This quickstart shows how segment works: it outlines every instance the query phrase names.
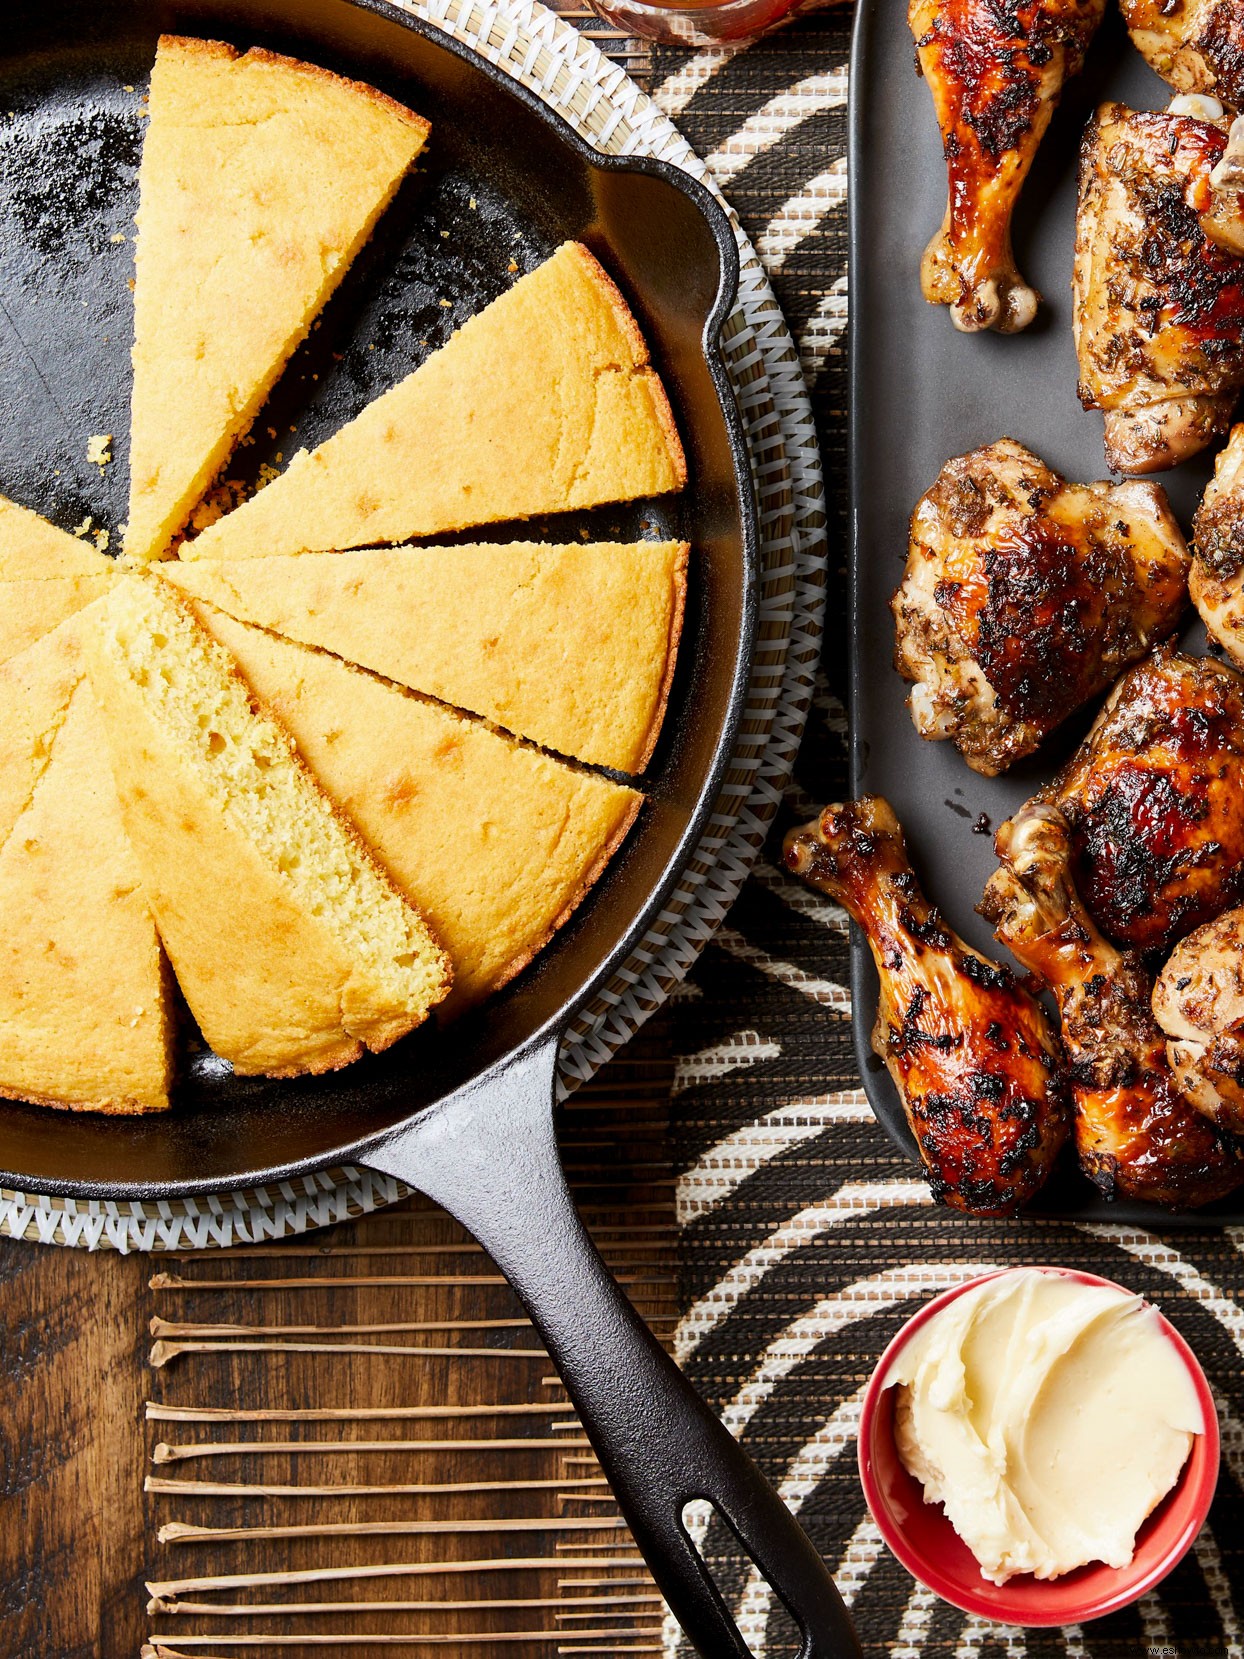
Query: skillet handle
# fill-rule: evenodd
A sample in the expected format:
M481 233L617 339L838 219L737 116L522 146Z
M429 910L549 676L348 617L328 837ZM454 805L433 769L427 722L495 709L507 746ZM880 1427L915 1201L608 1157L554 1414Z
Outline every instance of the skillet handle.
M750 1651L681 1520L687 1502L705 1498L714 1505L800 1626L803 1637L798 1659L858 1659L861 1650L825 1563L772 1487L661 1348L612 1277L582 1223L566 1185L555 1140L552 1105L558 1039L546 1037L368 1149L365 1162L423 1191L470 1230L516 1290L558 1368L630 1528L669 1606L704 1659L749 1659Z

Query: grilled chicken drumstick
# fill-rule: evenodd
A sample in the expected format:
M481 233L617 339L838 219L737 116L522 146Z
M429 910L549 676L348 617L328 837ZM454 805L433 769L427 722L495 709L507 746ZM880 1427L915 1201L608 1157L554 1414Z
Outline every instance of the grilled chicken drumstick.
M1077 884L1087 909L1104 932L1118 943L1148 951L1168 948L1191 930L1244 897L1244 679L1212 659L1189 657L1164 647L1124 674L1079 750L1038 798L1058 808L1070 826Z
M882 986L872 1041L896 1085L936 1199L959 1210L988 1215L1012 1214L1041 1187L1067 1134L1068 1120L1057 1039L1040 1007L1008 971L976 953L953 933L922 893L907 858L902 832L890 806L878 797L864 797L857 802L828 806L818 819L786 836L785 865L842 904L867 934Z
M1106 459L1112 470L1141 474L1170 467L1202 449L1226 429L1244 377L1244 260L1223 246L1240 214L1236 195L1225 204L1209 178L1227 148L1227 135L1219 124L1172 112L1137 112L1113 102L1099 108L1082 145L1073 289L1080 400L1086 408L1104 410Z
M926 300L950 306L952 321L962 331L1018 332L1032 323L1040 298L1017 271L1011 245L1011 215L1065 80L1080 70L1089 43L1104 13L1105 0L1017 0L1005 6L994 0L910 0L908 18L917 46L919 69L930 86L948 167L948 200L943 225L924 254L920 278Z
M1210 635L1219 642L1236 664L1244 667L1244 423L1233 428L1227 445L1218 455L1213 476L1192 523L1194 560L1189 583L1191 597Z
M891 601L897 627L896 668L914 686L908 704L921 737L953 740L971 768L992 777L1029 753L1079 706L1111 685L1121 670L1174 630L1185 605L1189 555L1162 489L1148 482L1069 484L1016 441L1005 439L948 462L913 513L905 579Z
M1166 1049L1169 1064L1186 1098L1212 1121L1235 1134L1244 1135L1244 908L1235 908L1195 931L1177 947L1156 981L1152 1003L1155 1019L1168 1039Z
M1244 9L1238 0L1122 0L1122 11L1134 43L1153 69L1179 92L1213 95L1236 110L1244 107Z
M1244 1160L1240 1145L1223 1136L1184 1098L1167 1063L1165 1041L1149 1007L1153 979L1134 955L1120 953L1101 936L1078 897L1071 874L1073 851L1068 825L1057 810L1037 801L1026 806L1000 830L995 844L1003 866L989 880L980 909L1018 960L1051 986L1060 1009L1063 1041L1070 1061L1075 1142L1082 1168L1107 1197L1123 1196L1187 1209L1211 1202L1244 1183Z

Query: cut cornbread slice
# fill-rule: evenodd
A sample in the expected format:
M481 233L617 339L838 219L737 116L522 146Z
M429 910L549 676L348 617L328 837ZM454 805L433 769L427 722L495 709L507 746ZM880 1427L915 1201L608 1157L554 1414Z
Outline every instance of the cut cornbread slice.
M570 242L472 319L442 348L314 452L300 451L280 477L183 548L183 557L238 557L362 547L668 492L686 483L686 466L670 407L635 320L609 277L585 247Z
M92 546L56 528L39 515L0 496L0 664L21 651L104 593L117 573L114 562Z
M6 838L17 818L27 807L45 767L72 696L85 671L81 644L82 629L92 626L100 603L85 609L0 666L0 844Z
M160 571L184 590L234 615L365 666L400 684L463 708L567 756L625 771L639 771L650 756L664 713L681 628L688 550L683 542L631 544L518 544L364 550L343 554L302 554L247 561L209 560L170 563Z
M399 893L307 771L283 727L258 710L227 652L209 637L168 584L133 574L104 599L102 623L87 643L88 669L103 708L121 807L160 934L186 999L211 1047L241 1072L288 1075L343 1066L367 1048L383 1049L422 1021L450 987L448 960L421 916Z
M66 1108L114 1113L142 1113L167 1109L172 1075L173 1025L166 966L131 846L123 828L99 713L89 684L79 681L38 783L0 850L0 1095Z
M161 556L254 418L282 368L349 267L426 140L428 123L372 88L261 49L240 54L220 42L165 36L160 41L153 73L141 167L136 258L134 374L130 447L131 493L124 551L141 562Z
M453 960L454 987L443 1011L455 1014L505 983L530 960L578 904L632 824L642 799L635 791L567 765L325 654L237 621L199 602L194 612L217 640L229 649L258 698L283 722L324 787L355 824L397 883L429 919Z

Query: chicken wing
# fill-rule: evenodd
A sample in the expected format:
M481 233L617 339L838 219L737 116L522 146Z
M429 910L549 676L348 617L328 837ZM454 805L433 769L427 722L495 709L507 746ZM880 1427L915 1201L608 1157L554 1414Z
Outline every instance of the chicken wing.
M1225 152L1228 137L1220 125L1173 112L1138 113L1114 102L1099 108L1082 146L1073 289L1075 332L1083 406L1104 411L1106 461L1116 472L1145 473L1170 467L1205 447L1229 425L1232 408L1244 379L1244 260L1221 245L1225 232L1219 223L1216 241L1207 230L1226 213L1209 177Z
M1244 908L1235 908L1195 931L1178 945L1156 981L1152 1003L1155 1019L1167 1037L1167 1059L1183 1093L1208 1119L1237 1135L1244 1135Z
M1012 211L1065 80L1077 73L1105 8L1105 0L1016 0L1004 6L996 0L910 0L908 18L917 45L918 65L931 90L948 168L948 199L943 224L924 254L920 278L926 300L950 306L953 324L964 333L990 329L1006 333L1024 330L1035 316L1040 297L1017 272L1011 245Z
M1038 798L1059 809L1071 828L1075 879L1089 913L1111 940L1143 950L1167 948L1191 930L1244 898L1244 791L1239 787L1244 758L1244 681L1234 671L1207 658L1192 658L1164 646L1123 676L1081 747Z
M1135 956L1122 954L1104 939L1081 904L1072 877L1073 846L1068 824L1057 810L1040 802L1027 805L999 831L996 846L1002 865L988 883L980 909L1018 960L1051 987L1059 1006L1063 1040L1070 1062L1076 1150L1085 1172L1108 1198L1123 1196L1186 1209L1209 1203L1244 1183L1244 1157L1239 1144L1224 1136L1183 1097L1167 1063L1164 1038L1151 1013L1152 978Z
M1175 628L1185 604L1189 555L1161 487L1145 482L1068 484L1021 444L1005 439L948 462L913 512L906 577L891 601L897 627L896 668L914 687L908 702L916 728L925 739L951 739L973 769L992 777L1034 750L1048 733Z
M954 934L924 896L910 867L900 826L886 801L868 796L856 802L827 807L818 819L786 836L785 865L842 904L867 934L881 981L881 997L872 1040L899 1092L936 1200L956 1209L987 1215L1010 1214L1037 1192L1067 1135L1068 1119L1057 1040L1039 1004L1016 984L1010 972L976 953Z
M1244 666L1244 423L1233 428L1227 445L1218 455L1214 474L1193 521L1193 561L1189 585L1191 597L1209 633L1238 665Z
M1236 110L1244 107L1244 11L1239 0L1122 0L1122 11L1134 43L1153 69L1179 92L1213 95Z

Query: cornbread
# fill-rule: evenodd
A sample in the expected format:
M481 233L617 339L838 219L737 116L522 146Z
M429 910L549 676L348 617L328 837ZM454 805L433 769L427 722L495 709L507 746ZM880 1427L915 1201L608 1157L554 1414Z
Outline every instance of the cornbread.
M96 615L94 608L88 608L0 666L0 837L1 845L30 800L50 757L52 746L73 694L85 671L81 643L81 628L90 626Z
M124 551L139 562L160 558L251 423L284 365L345 273L427 139L428 123L369 87L258 48L241 55L220 42L166 36L159 41L141 166L136 259L134 374L130 445L131 493Z
M132 849L123 829L98 710L90 686L82 680L73 694L44 771L0 851L0 1094L58 1107L114 1113L141 1113L166 1109L172 1073L172 1022L165 964Z
M582 772L327 655L238 622L210 606L196 602L194 612L217 641L228 648L261 703L281 719L331 798L351 818L398 885L430 920L454 963L454 988L442 1011L452 1015L477 1002L517 973L575 908L629 828L641 804L638 794L607 779Z
M517 544L385 549L169 564L161 572L179 587L233 615L360 664L402 685L470 711L528 739L581 761L637 773L650 757L664 713L681 628L688 550L683 542L631 544Z
M614 284L585 247L571 242L466 323L448 343L314 452L299 451L283 474L184 547L182 556L239 558L376 545L672 491L686 483L686 463L667 399L635 320Z
M212 1048L241 1072L285 1076L342 1066L369 1049L382 1049L419 1024L450 989L449 962L421 916L399 893L306 770L285 730L256 708L228 653L209 637L166 583L132 574L103 601L101 622L87 644L88 669L103 710L122 813L163 942L191 1011Z
M0 664L19 653L76 612L102 595L115 577L115 563L88 544L60 530L35 513L0 496Z

